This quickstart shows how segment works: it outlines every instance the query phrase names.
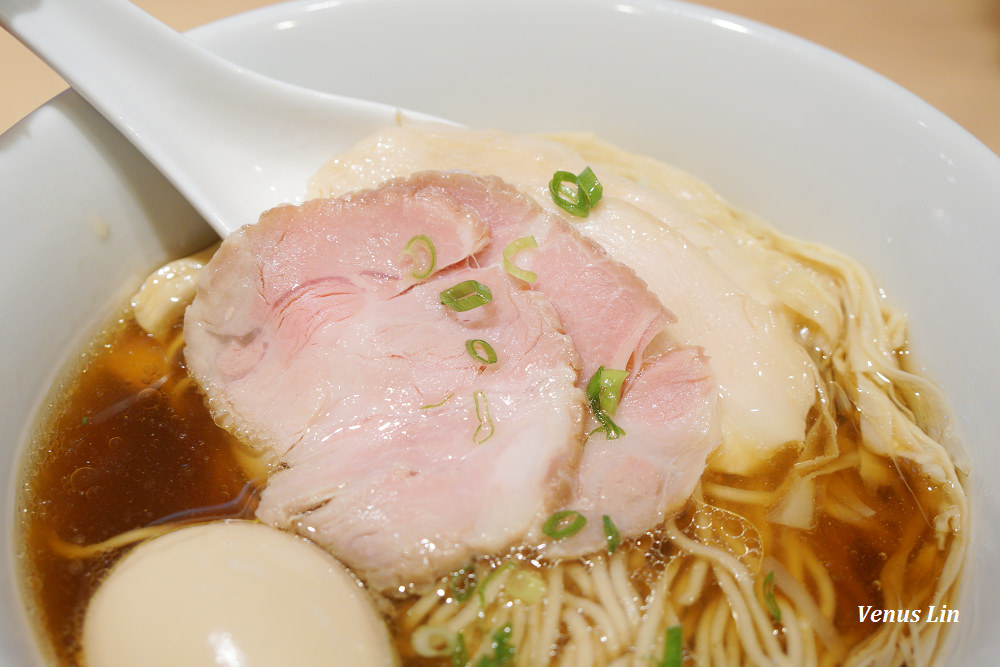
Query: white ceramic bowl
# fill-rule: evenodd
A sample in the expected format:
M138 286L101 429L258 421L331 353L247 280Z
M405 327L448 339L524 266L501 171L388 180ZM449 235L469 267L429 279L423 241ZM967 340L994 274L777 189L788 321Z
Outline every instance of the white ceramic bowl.
M1000 616L1000 589L997 485L1000 457L990 454L1000 427L995 386L1000 370L995 348L1000 336L1000 311L995 291L1000 282L1000 159L940 113L885 79L815 45L740 18L668 0L344 0L336 3L304 0L248 13L192 32L198 41L248 68L306 86L394 103L476 126L518 131L591 130L625 147L678 164L709 182L733 203L763 216L785 231L837 247L864 261L888 292L911 315L914 347L928 374L946 388L954 404L974 467L975 543L959 619L954 664L993 665L1000 646L991 622ZM37 659L17 595L10 542L16 461L46 386L87 335L157 262L203 245L212 233L161 177L77 96L65 93L0 138L0 303L4 309L0 358L0 469L7 471L0 556L0 665L26 665Z

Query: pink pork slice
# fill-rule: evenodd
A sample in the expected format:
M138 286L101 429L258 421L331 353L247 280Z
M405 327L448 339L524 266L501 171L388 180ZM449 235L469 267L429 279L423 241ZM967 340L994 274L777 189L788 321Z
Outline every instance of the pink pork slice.
M611 516L624 538L650 530L687 500L717 439L714 424L714 386L699 348L678 348L650 357L647 346L674 319L632 272L498 178L430 172L358 196L273 210L258 224L228 239L210 266L186 323L189 366L205 390L218 421L235 432L278 453L284 467L271 477L257 514L264 521L295 530L326 546L375 586L383 588L427 581L465 564L469 558L523 542L541 544L549 556L571 556L603 548L602 516ZM584 386L601 365L631 371L616 419L627 433L616 441L592 434L584 448ZM493 303L459 315L439 305L439 291L469 278L491 286ZM434 239L438 272L421 282L398 252L416 233ZM563 507L585 514L588 527L575 537L552 543L540 530L545 517ZM516 254L515 264L538 273L530 285L503 271L502 251L512 240L532 235L540 247ZM479 365L464 349L468 339L489 340L498 354L497 364ZM587 433L598 425L588 416Z
M257 515L263 521L301 533L329 549L375 587L387 588L428 581L465 564L474 555L499 551L516 544L569 495L580 450L583 399L577 385L577 356L544 295L526 289L498 267L472 268L462 261L487 245L490 229L475 210L449 194L448 183L474 177L416 178L348 198L275 209L227 239L206 269L185 321L186 363L206 394L216 420L251 443L275 451L282 463L263 493ZM464 280L477 280L491 289L492 303L460 314L440 304L440 292ZM434 240L438 271L422 281L411 278L412 262L400 253L410 238L423 234ZM466 352L466 340L488 340L498 356L497 364L483 364Z
M544 231L539 247L523 263L538 275L533 285L552 301L581 358L582 372L578 382L582 390L599 367L629 371L614 421L625 433L616 439L608 439L591 413L586 429L589 433L577 474L575 492L562 509L580 512L586 520L585 528L570 538L552 540L538 532L530 539L545 544L544 553L550 557L573 557L606 547L605 515L623 538L640 535L657 527L685 505L705 468L706 458L721 440L716 417L717 388L700 347L659 345L667 351L649 354L650 343L659 335L669 341L669 324L676 320L632 270L611 259L603 250L559 220Z

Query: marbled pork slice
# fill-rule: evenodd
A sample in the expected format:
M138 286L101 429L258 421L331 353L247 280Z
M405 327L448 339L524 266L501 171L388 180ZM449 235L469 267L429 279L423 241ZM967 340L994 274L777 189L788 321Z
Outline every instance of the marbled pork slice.
M594 433L587 441L579 466L576 494L564 508L580 512L587 520L583 530L568 539L550 541L544 552L550 557L571 557L606 548L608 536L604 516L623 539L640 535L655 528L678 512L689 499L703 472L707 457L722 439L716 412L717 389L701 348L682 346L647 360L630 381L613 419L625 434L615 439L607 439L603 432Z
M391 355L357 359L364 382L365 403L380 402L385 409L371 411L331 409L336 434L329 439L311 438L296 445L285 458L288 468L273 475L257 512L261 520L319 539L373 585L379 588L429 580L465 565L473 555L493 553L514 545L571 494L580 450L583 396L575 384L577 373L571 341L558 331L558 318L541 294L522 289L498 268L457 270L386 302L377 302L337 334L363 355L370 349L393 351ZM492 289L493 303L463 314L449 312L438 303L441 285L474 278ZM498 357L495 364L480 364L465 351L466 339L488 340Z
M285 371L295 355L323 354L308 347L313 333L329 323L348 319L360 308L367 294L386 299L415 285L413 258L401 252L412 237L423 234L434 239L437 271L461 261L489 244L489 225L435 183L412 179L339 199L314 200L299 206L283 206L266 212L256 225L244 227L227 238L200 276L197 297L186 313L184 329L188 369L204 390L216 421L252 445L267 447L280 456L304 435L304 430L330 396L351 391L319 358L314 366L301 365L295 373Z
M421 177L447 183L450 190L490 225L491 243L475 255L476 264L503 266L503 249L515 239L532 236L539 247L518 252L509 259L518 267L537 274L529 288L545 295L555 309L580 358L581 371L576 384L582 390L599 367L629 371L617 419L626 434L615 440L606 440L600 431L589 438L573 481L574 493L563 506L584 513L588 528L571 540L553 542L536 527L528 541L546 544L545 553L554 556L578 555L604 547L603 516L608 515L624 537L636 536L653 529L684 505L704 470L707 457L721 441L716 407L718 388L702 348L682 345L671 335L669 326L677 320L630 267L612 259L606 251L559 217L543 211L537 203L496 177L475 178L466 174L426 173ZM587 432L600 426L592 416L588 419Z
M471 269L461 260L483 249L490 232L477 211L447 194L447 178L418 177L346 200L280 208L227 240L205 273L185 322L188 366L204 390L217 420L252 443L274 451L282 462L263 494L257 515L264 521L297 531L327 547L380 589L429 580L462 565L477 554L494 552L515 544L568 496L580 451L583 397L577 385L577 357L545 295L527 290L498 267ZM404 244L416 234L426 234L436 245L439 270L424 281L413 281L399 255ZM470 278L490 286L493 302L462 314L440 304L440 291ZM469 339L487 340L498 354L497 364L482 364L466 351Z
M543 292L552 302L581 357L582 372L579 380L584 387L599 367L625 370L640 366L651 341L676 319L659 301L629 267L613 260L598 246L582 236L560 219L551 216L538 250L529 255L527 265L538 275L533 287Z
M533 540L548 542L544 552L550 556L576 556L602 548L605 543L604 516L608 516L622 537L636 536L649 531L677 512L687 501L704 470L707 457L722 440L716 412L717 387L702 348L676 344L668 328L676 320L629 267L611 259L604 250L560 220L553 220L538 247L525 261L538 275L533 287L542 291L553 303L580 356L582 372L578 382L582 390L599 367L628 371L614 421L625 433L616 439L608 439L600 429L589 437L581 459L574 495L563 508L579 512L587 519L584 530L569 539L554 541L537 534ZM601 426L591 415L587 427L588 433Z

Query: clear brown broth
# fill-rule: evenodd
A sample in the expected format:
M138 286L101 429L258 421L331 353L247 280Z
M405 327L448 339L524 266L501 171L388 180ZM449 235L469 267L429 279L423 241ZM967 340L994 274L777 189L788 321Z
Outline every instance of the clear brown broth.
M79 665L79 639L85 606L100 580L127 548L114 549L90 558L65 557L53 544L91 545L137 528L163 522L252 516L256 501L253 486L234 455L241 445L213 422L200 395L183 368L182 357L143 332L130 316L124 316L102 334L58 392L40 429L24 471L21 498L22 562L28 596L41 635L59 665ZM837 589L836 629L849 644L857 644L879 628L878 624L857 622L857 605L885 606L881 579L886 558L900 548L904 533L919 535L904 547L911 553L903 578L906 607L920 608L930 597L944 561L933 545L934 533L921 508L934 508L942 496L915 468L902 466L894 483L872 490L852 468L830 477L827 483L843 485L876 511L877 524L867 531L839 521L819 509L817 526L807 531L771 525L766 521L767 507L749 507L706 495L706 502L741 515L761 532L764 551L785 563L796 558L788 544L798 542L820 556ZM668 544L653 549L648 537L622 546L635 552L635 582L651 577L673 555ZM707 473L706 482L754 490L777 489L793 461L778 461L767 474L751 480ZM406 633L397 633L397 647L405 665L450 664L414 655ZM692 625L703 607L720 592L711 583L704 592L702 601L686 609L681 620ZM838 490L822 488L820 496L836 497ZM397 611L403 614L409 602L397 604Z
M238 443L212 421L195 386L188 379L179 355L168 360L166 348L140 329L131 317L123 317L100 337L53 400L47 420L41 425L24 472L21 499L22 562L27 592L36 622L59 664L77 665L82 617L89 598L109 568L126 549L118 548L91 558L68 558L52 547L55 540L75 545L93 545L125 532L161 521L250 516L253 511L252 493L246 502L238 502L249 481L231 452Z

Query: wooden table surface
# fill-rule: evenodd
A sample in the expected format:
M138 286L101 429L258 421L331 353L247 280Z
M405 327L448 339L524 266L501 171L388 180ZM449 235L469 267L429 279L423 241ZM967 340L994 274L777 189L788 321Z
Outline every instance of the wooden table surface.
M839 52L884 75L917 94L966 128L994 151L1000 154L1000 0L700 0L701 4L721 9L791 32ZM66 87L60 78L5 32L0 32L0 133ZM183 30L246 10L275 3L271 0L135 0L136 4L174 28Z

